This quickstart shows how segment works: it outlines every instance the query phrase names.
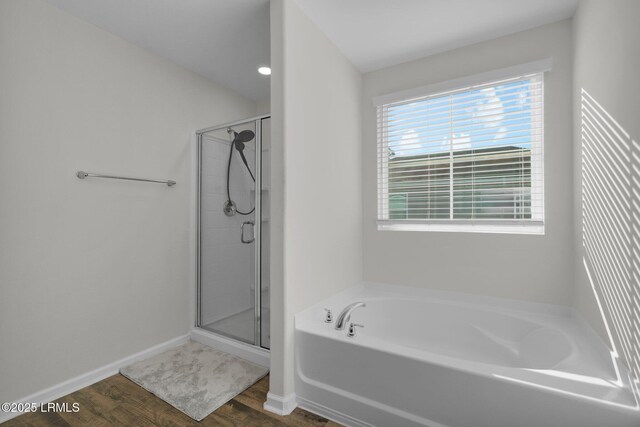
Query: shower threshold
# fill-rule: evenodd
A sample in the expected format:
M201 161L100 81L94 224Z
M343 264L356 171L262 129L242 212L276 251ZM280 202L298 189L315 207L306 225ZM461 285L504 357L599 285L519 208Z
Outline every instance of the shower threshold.
M201 326L202 328L212 332L221 334L234 339L250 344L254 344L254 317L255 313L253 308L248 309L213 322ZM262 308L262 324L269 325L270 320L270 310L267 308ZM269 336L262 334L262 347L269 348Z

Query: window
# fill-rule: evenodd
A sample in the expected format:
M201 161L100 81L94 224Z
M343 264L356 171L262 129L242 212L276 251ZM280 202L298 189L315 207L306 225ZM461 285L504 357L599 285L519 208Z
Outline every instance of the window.
M543 72L530 72L468 84L468 80L450 82L449 86L458 86L421 95L403 93L384 96L374 101L377 105L378 160L378 229L499 232L540 234L544 233L543 152Z

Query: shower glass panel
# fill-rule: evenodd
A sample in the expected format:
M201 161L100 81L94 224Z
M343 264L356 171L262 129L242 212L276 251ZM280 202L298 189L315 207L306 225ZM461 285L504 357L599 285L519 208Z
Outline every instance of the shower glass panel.
M256 346L269 347L269 323L268 280L264 280L264 266L268 264L268 237L264 239L265 210L263 204L267 190L263 178L268 172L263 172L265 148L262 143L266 134L263 129L270 118L261 117L240 123L218 127L199 134L198 143L199 180L198 261L198 277L197 326L215 333Z
M261 347L270 348L270 284L269 280L270 276L270 268L269 270L270 256L269 248L270 242L270 224L269 220L270 204L270 191L271 187L270 183L271 161L270 151L271 147L271 135L270 118L266 117L260 121L261 129L261 146L262 154L261 173L262 181L261 204L262 219L261 224L261 237L260 241L261 247L261 321Z

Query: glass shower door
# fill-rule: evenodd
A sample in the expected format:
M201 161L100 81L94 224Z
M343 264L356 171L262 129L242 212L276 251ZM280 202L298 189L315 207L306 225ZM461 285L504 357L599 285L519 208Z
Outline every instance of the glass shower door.
M256 182L260 186L260 155L260 131L255 120L211 131L201 134L199 154L199 277L198 326L213 332L254 345L260 345L260 321L256 307L260 307L260 294L256 295L256 279L259 275L260 266L257 262L260 252L256 246L259 241L260 223L256 224L256 212L260 212L260 196L256 194Z

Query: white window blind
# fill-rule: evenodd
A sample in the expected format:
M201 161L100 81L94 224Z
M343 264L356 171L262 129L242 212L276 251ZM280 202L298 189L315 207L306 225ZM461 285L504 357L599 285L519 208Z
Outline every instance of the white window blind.
M544 224L543 163L543 73L533 73L459 88L424 96L384 103L377 106L378 164L378 229L437 230L542 233Z

